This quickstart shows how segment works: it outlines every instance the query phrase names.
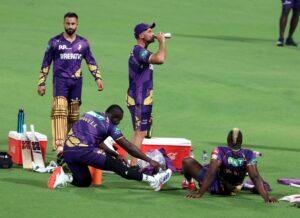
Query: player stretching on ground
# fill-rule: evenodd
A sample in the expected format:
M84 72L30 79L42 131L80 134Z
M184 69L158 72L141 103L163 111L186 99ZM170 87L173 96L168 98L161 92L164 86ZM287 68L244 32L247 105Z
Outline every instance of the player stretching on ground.
M229 133L227 139L228 147L218 147L213 150L209 167L204 167L193 158L187 158L183 160L183 173L187 180L191 180L191 178L195 178L199 182L200 190L195 194L188 194L186 198L201 198L206 191L210 192L211 194L228 195L236 195L241 189L243 185L243 181L247 172L254 184L257 192L261 195L265 202L277 202L277 199L270 197L265 189L263 181L256 167L256 156L253 151L241 148L242 142L242 134L240 130L234 127Z
M84 114L73 126L71 130L68 134L65 142L63 154L68 167L71 171L72 175L65 175L61 166L55 169L48 182L48 188L52 189L63 186L67 183L70 183L78 187L87 187L91 185L92 179L88 166L91 166L99 169L112 171L126 179L148 182L155 191L159 191L161 189L161 185L165 183L170 179L172 172L170 169L157 174L154 176L149 176L141 173L136 169L131 168L127 166L127 160L108 148L103 142L108 136L110 136L131 155L135 157L149 162L151 166L158 168L162 167L159 163L151 159L141 152L123 136L120 130L117 126L123 118L123 111L119 105L111 105L106 111L105 113L90 111Z
M51 116L52 124L52 148L58 153L62 151L64 141L67 133L80 116L79 108L81 103L82 79L82 74L81 65L82 59L85 59L88 65L89 70L95 79L99 91L103 91L103 85L99 69L91 52L89 43L86 39L76 34L78 23L78 16L74 13L70 12L64 15L64 24L65 32L62 33L50 39L46 50L41 69L38 85L38 94L42 97L45 93L46 87L45 89L47 75L48 75L51 63L53 60L53 103Z
M163 64L166 58L165 39L164 34L160 32L156 35L151 31L155 27L155 23L151 24L139 23L141 24L136 25L134 31L134 35L137 40L137 45L135 45L130 54L129 61L129 87L127 93L127 105L131 114L134 132L131 142L139 148L141 147L142 142L151 126L151 120L153 89L153 64ZM155 37L159 44L159 49L155 54L147 50L148 46L155 41ZM131 158L131 166L136 166L137 162L136 158Z

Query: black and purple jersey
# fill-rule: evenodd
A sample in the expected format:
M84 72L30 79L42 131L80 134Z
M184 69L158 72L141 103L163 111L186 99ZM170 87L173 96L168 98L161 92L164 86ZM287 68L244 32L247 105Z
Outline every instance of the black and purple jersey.
M65 146L72 147L98 147L100 143L102 143L110 135L115 141L123 137L121 130L117 126L113 124L105 113L97 112L93 111L89 111L81 116L79 120L74 124L71 130L67 136Z
M81 66L82 59L85 59L88 66L89 70L95 79L101 79L100 72L97 64L92 54L88 41L84 38L76 34L76 39L72 42L70 42L64 38L63 33L62 33L50 39L47 46L41 68L39 81L38 84L41 85L45 85L46 79L52 62L53 60L53 76L57 78L70 78L77 79L82 77L82 73Z
M129 61L129 86L127 94L127 105L151 105L152 103L153 77L153 65L147 62L152 54L148 49L144 48L139 45L135 45L130 54Z

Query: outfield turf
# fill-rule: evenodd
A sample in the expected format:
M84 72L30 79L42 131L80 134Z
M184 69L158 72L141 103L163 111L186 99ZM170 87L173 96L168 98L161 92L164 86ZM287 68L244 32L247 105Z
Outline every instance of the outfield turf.
M279 0L254 0L250 1L232 0L186 0L119 1L83 0L74 1L0 0L0 39L1 43L0 64L0 112L0 150L7 151L7 132L16 129L18 108L25 108L25 123L35 124L36 130L45 134L50 138L50 116L52 71L48 78L46 95L40 98L36 92L39 71L47 41L53 36L63 31L63 14L68 11L76 11L79 15L79 26L78 33L89 39L95 58L101 67L105 85L104 93L97 93L95 84L84 63L83 105L80 112L92 109L102 111L112 103L120 104L125 110L125 117L120 127L129 139L132 133L131 122L125 103L125 95L128 83L127 62L129 51L135 43L133 36L133 26L141 21L158 23L155 31L172 32L173 38L167 41L167 59L164 65L155 67L154 135L162 137L184 137L192 140L196 158L200 160L200 154L203 149L210 151L217 145L224 144L227 132L233 127L239 127L243 131L245 147L262 152L264 156L259 159L259 168L262 175L273 187L272 196L277 197L299 193L299 189L276 184L276 179L283 177L300 177L299 167L300 77L299 48L286 47L280 48L275 46L278 35L278 21L281 8ZM0 217L132 217L291 217L299 214L299 209L283 201L275 205L265 204L260 196L242 193L235 197L219 197L207 195L198 200L184 199L185 191L180 189L182 179L181 175L174 175L161 193L155 193L145 184L124 180L114 175L104 175L102 187L80 188L71 187L52 191L45 188L49 174L41 174L25 171L16 166L7 170L0 169ZM51 151L49 142L47 153L47 161L54 160L55 155ZM158 44L150 45L150 50L156 51ZM298 31L295 35L295 40L300 42Z

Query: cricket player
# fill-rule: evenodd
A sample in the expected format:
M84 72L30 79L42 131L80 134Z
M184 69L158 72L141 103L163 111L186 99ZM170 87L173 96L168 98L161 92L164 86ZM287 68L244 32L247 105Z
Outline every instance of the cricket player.
M297 45L296 41L295 43L292 37L295 31L298 24L300 11L300 0L281 0L282 6L282 10L280 18L279 27L279 38L277 42L277 46L284 46L284 34L289 14L292 9L293 12L292 17L290 21L290 26L288 36L285 42L286 45L291 46L297 46Z
M49 179L48 184L48 188L52 189L63 186L67 183L70 183L78 187L86 187L90 186L92 179L88 166L91 166L99 169L112 171L126 179L131 180L143 181L148 182L155 191L159 191L162 185L170 179L172 171L169 169L153 176L146 175L141 173L136 169L127 166L127 160L117 153L106 146L103 142L109 136L130 154L133 156L148 162L152 166L157 169L161 167L159 163L151 159L140 151L137 147L129 142L123 135L121 131L117 126L123 118L123 111L121 107L117 105L112 105L106 109L105 113L90 111L82 115L82 116L73 126L67 136L64 146L63 156L73 175L65 175L61 167L57 167Z
M183 161L183 173L187 180L195 179L199 182L200 190L195 194L188 194L186 198L201 198L206 191L210 192L211 194L226 195L236 195L241 190L246 173L248 173L255 186L256 191L261 195L265 202L277 202L277 199L271 197L265 189L263 180L259 173L256 165L257 163L256 156L253 151L241 148L242 142L242 132L237 128L233 128L229 133L227 137L227 147L218 147L213 150L209 167L204 167L193 158L185 158Z
M129 61L129 88L128 88L126 100L128 108L131 114L134 132L131 142L139 148L141 147L142 142L151 126L150 127L153 99L152 101L153 93L153 64L164 64L166 57L165 38L164 33L160 32L156 34L151 30L155 27L155 23L150 24L140 23L135 26L134 31L134 35L138 43L133 48L130 54ZM159 46L158 52L154 53L148 50L148 46L156 40L157 39ZM131 165L134 166L137 164L137 159L133 157L131 159Z
M48 42L41 68L38 85L38 93L41 97L45 94L46 86L46 81L52 60L53 62L53 103L51 116L52 124L52 148L58 153L62 151L65 138L72 125L78 120L80 114L80 110L82 86L82 74L81 65L82 59L85 59L89 69L96 82L99 91L102 91L104 87L103 84L99 69L90 49L90 45L86 39L76 34L78 23L78 17L76 13L71 12L64 14L64 32L55 36Z

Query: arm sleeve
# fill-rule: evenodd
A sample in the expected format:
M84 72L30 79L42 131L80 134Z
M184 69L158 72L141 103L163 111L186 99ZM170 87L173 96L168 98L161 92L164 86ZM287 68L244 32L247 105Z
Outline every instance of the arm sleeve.
M38 85L40 86L44 86L46 84L46 80L50 69L50 66L54 56L54 49L53 44L51 39L48 43L44 56L40 72L39 77Z
M95 80L100 79L102 80L101 73L100 75L100 70L96 62L90 49L90 46L88 42L86 40L87 46L86 52L84 57L88 66L88 68L90 72L95 79Z

